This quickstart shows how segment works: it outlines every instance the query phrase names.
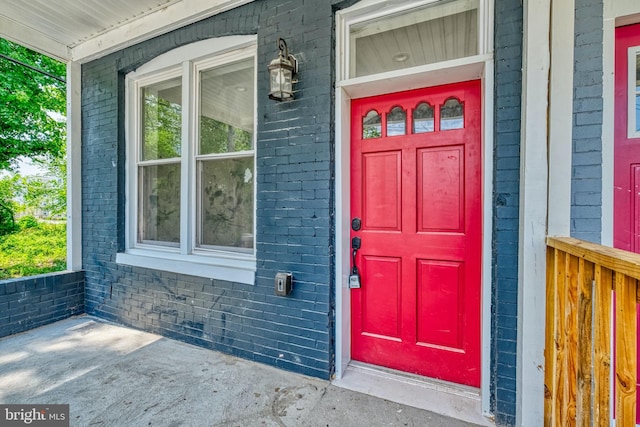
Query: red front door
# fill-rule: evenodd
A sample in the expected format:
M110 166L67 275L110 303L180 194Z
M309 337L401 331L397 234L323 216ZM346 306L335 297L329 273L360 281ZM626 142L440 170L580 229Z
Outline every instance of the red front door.
M640 253L640 65L640 24L616 28L615 69L614 168L614 247ZM640 381L637 381L637 391L640 392ZM640 410L637 414L637 422L640 422Z
M480 311L481 277L481 130L480 81L473 81L438 87L352 100L351 163L351 217L361 219L361 229L351 232L352 236L361 238L361 247L355 258L361 278L361 288L352 290L352 359L462 384L478 387L480 383Z

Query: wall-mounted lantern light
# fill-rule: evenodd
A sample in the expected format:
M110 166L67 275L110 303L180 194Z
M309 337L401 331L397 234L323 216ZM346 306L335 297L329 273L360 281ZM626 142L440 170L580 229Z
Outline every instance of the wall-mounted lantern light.
M270 62L268 68L270 76L270 89L269 98L274 100L281 101L290 100L294 98L293 89L294 78L297 72L297 62L294 56L289 54L288 48L284 39L278 38L277 42L279 50L279 56Z

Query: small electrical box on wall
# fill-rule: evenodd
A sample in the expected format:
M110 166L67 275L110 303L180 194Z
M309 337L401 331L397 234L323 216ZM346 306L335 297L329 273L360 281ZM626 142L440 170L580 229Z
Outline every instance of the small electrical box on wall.
M275 277L275 294L279 296L286 296L290 294L292 290L292 273L278 272Z

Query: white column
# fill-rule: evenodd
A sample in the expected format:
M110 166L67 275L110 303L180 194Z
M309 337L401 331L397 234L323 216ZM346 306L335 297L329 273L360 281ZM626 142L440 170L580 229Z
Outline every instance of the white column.
M67 65L66 81L67 89L67 270L82 270L82 210L81 201L82 197L81 180L81 67L80 63L69 61Z
M572 134L573 126L573 79L575 0L562 0L552 2L551 41L551 51L549 123L549 158L548 235L570 235L571 205Z
M547 187L548 183L547 162L547 121L549 64L550 20L551 0L525 0L524 6L522 114L521 137L519 261L518 320L516 403L517 407L516 426L540 426L543 420L544 410L544 347L546 256Z

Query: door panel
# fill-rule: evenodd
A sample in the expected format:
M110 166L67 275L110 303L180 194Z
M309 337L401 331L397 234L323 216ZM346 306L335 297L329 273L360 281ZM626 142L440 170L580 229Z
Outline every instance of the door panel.
M419 231L450 231L461 232L464 222L464 167L463 163L464 153L464 146L450 147L429 148L418 151L418 207Z
M640 101L640 72L638 68L640 51L640 24L616 28L615 67L614 158L614 247L634 252L640 253L640 187L640 132ZM640 379L635 387L640 394ZM640 411L638 411L636 422L640 424ZM637 363L640 364L640 352L639 350ZM630 82L629 78L636 79ZM637 321L640 326L640 317Z
M362 230L352 232L352 237L360 237L362 242L355 259L361 275L361 289L352 289L352 359L477 387L480 383L481 202L481 132L480 81L461 83L361 99L352 101L351 162L351 195L352 217L362 218Z
M368 153L363 155L363 190L364 196L363 217L365 221L365 227L369 229L390 230L400 230L401 222L401 175L402 167L400 151L378 153Z
M362 293L363 302L362 325L362 333L381 337L400 338L400 312L401 286L401 264L399 258L372 256L365 256L363 260L362 280L367 282L367 286Z
M453 262L429 260L418 260L417 313L417 340L420 345L445 346L454 349L462 350L460 319L463 317L459 314L464 307L460 303L463 298L464 283L463 278L463 264L459 262Z

